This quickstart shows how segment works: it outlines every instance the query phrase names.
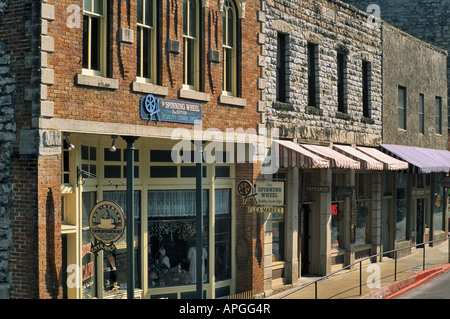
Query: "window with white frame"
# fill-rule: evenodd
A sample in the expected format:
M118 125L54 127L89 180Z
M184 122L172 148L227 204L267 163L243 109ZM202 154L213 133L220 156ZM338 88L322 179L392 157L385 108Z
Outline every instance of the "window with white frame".
M406 130L407 126L406 125L407 118L406 101L406 88L399 85L398 90L398 128Z
M199 90L199 56L200 58L199 49L199 11L200 9L198 0L183 0L183 29L184 51L184 71L183 82L184 88L194 90Z
M137 5L137 77L138 81L147 82L155 84L157 80L157 50L156 52L157 44L157 21L156 17L157 9L156 4L158 0L138 0Z
M85 74L101 76L106 76L107 60L107 0L84 0L83 13L83 71Z
M229 0L224 0L223 17L223 54L224 58L223 75L223 89L223 93L227 95L236 96L237 92L237 86L236 82L237 77L236 58L236 34L236 23L237 21L236 8L233 1Z

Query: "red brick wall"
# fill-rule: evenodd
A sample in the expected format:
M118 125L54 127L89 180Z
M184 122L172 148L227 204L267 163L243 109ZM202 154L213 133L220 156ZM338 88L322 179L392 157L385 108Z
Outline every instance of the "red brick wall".
M252 199L248 199L245 204L238 194L236 194L236 275L236 292L243 292L253 290L254 294L262 293L264 289L264 214L248 213L248 207L255 204ZM247 164L236 164L236 184L242 180L247 180L254 183L259 174L260 164L245 163Z
M71 4L82 6L82 0L48 1L55 6L55 20L49 23L47 35L55 37L55 52L48 55L48 68L55 68L55 84L48 87L48 101L55 102L55 117L71 119L144 125L149 123L140 119L138 107L139 99L146 94L133 92L130 87L136 76L136 39L133 44L119 42L117 38L118 26L132 29L136 38L136 1L111 1L113 13L112 30L110 34L112 65L112 77L119 80L119 89L115 90L85 87L75 84L75 77L82 72L82 29L70 28L65 24L68 17L67 6ZM250 0L246 4L245 18L241 19L242 27L242 90L242 97L247 99L247 107L234 107L217 103L222 90L222 13L218 8L218 2L209 1L209 7L202 8L203 32L202 54L203 58L201 84L202 91L212 94L209 103L202 103L203 111L203 128L213 127L223 130L230 127L256 128L260 115L256 112L258 97L256 85L260 72L257 62L259 47L256 42L259 24L256 20L257 5L260 1ZM178 91L182 86L183 64L183 54L167 53L166 42L169 38L183 43L182 31L183 1L162 1L161 28L161 51L162 85L169 88L167 99L179 99ZM221 63L208 62L207 53L209 48L221 50ZM169 123L158 123L158 126L179 127L181 124ZM193 128L190 124L186 128Z
M61 155L54 155L52 156L40 156L38 162L38 235L39 253L38 257L39 273L39 298L44 299L62 297L62 287L61 276L62 254L61 231Z
M66 11L69 5L78 5L82 8L83 0L48 0L48 4L55 6L55 19L48 22L48 36L54 37L54 52L48 54L47 68L54 69L54 84L48 86L47 101L54 102L54 118L131 124L147 126L148 122L140 119L138 105L139 99L146 94L133 92L131 86L136 76L136 40L131 44L118 42L118 27L131 28L136 36L136 1L110 0L112 13L110 39L110 49L112 77L119 80L119 88L114 90L80 86L75 83L76 76L82 70L82 28L68 28L67 20L71 12ZM10 267L14 288L11 298L60 298L62 294L61 267L62 262L61 231L61 172L61 156L20 155L17 146L12 170L15 202L11 215L11 225L13 232L13 249L11 253ZM260 72L257 62L259 47L256 42L259 24L256 20L259 0L247 0L245 18L240 20L242 39L241 47L242 97L247 99L247 107L235 107L217 103L222 90L222 15L216 2L209 1L209 7L202 8L203 28L201 90L211 94L210 102L202 103L203 113L203 128L215 127L223 131L227 128L256 129L260 116L257 112L258 91L257 82ZM11 64L18 83L14 100L17 131L34 129L32 118L38 116L39 97L30 99L25 97L25 87L30 86L38 89L39 63L26 66L26 55L37 50L40 39L40 1L23 1L11 0L0 27L0 39L8 39L8 49L13 55ZM162 0L161 5L161 82L170 89L166 99L178 99L178 91L182 86L183 54L166 53L166 41L170 39L182 42L182 0ZM255 231L252 227L258 224L254 215L247 214L245 208L239 208L243 213L239 220L238 243L241 238L245 239L247 251L238 250L238 272L245 269L246 273L238 276L247 279L238 285L240 290L255 289L262 292L262 247L263 233L262 228ZM209 48L221 51L221 63L208 63L207 52ZM184 125L172 123L158 123L158 126L179 127ZM254 175L254 167L249 164L250 176ZM261 257L255 258L254 249ZM247 265L253 266L247 270Z
M12 241L12 250L10 256L10 270L13 282L13 290L10 296L12 298L37 298L38 274L38 263L37 259L39 254L38 242L37 213L38 204L37 201L37 162L36 157L20 158L13 159L12 178L14 193L14 206L11 215Z
M35 1L18 1L10 0L2 3L6 3L4 14L0 18L0 41L6 45L6 54L10 56L11 80L15 87L13 99L14 107L14 121L16 136L11 166L11 178L14 200L9 216L11 223L12 239L9 263L9 270L13 285L10 298L37 298L38 268L38 262L37 257L39 253L37 237L37 163L35 155L19 155L19 131L32 129L32 116L33 110L31 98L25 94L26 88L32 87L39 75L39 59L33 60L30 55L38 50L39 42L38 36L40 31L39 20L30 21L40 10L39 3ZM5 81L5 74L1 74L1 80ZM36 145L24 145L31 148Z

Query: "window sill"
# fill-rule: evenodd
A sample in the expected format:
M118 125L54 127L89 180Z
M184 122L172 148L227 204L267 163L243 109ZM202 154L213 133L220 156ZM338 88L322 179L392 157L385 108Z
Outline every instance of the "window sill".
M223 104L226 104L241 107L245 107L247 102L246 99L237 97L224 95L223 94L219 96L219 102Z
M351 115L347 113L344 113L339 111L337 112L336 113L336 118L346 120L351 120Z
M375 124L375 120L371 118L367 117L362 117L361 120L362 123L369 124Z
M168 87L161 86L149 83L137 82L137 81L132 83L132 90L135 92L145 93L149 94L160 95L164 96L168 95Z
M323 115L323 110L319 109L318 107L312 106L306 106L305 112L306 114L315 115L319 115L319 116Z
M83 74L77 74L76 78L76 82L79 86L80 85L103 88L112 89L114 89L112 90L118 89L118 79L109 78L98 76L89 75Z
M206 102L209 102L210 100L210 95L211 94L202 92L185 89L180 89L179 92L179 96L180 98L184 98L194 100Z

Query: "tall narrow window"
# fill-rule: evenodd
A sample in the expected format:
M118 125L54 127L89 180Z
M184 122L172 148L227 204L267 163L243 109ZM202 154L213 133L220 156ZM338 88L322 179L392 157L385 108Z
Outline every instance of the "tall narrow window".
M438 134L442 134L442 98L440 97L436 97L435 100L435 133Z
M371 117L370 102L370 91L369 89L370 85L369 81L370 81L369 75L370 77L370 62L366 61L362 61L362 94L363 112L363 116L369 118Z
M307 47L308 69L308 105L311 106L317 106L316 95L316 74L317 68L316 57L317 45L309 43Z
M419 94L419 133L424 134L424 118L425 120L424 113L424 96L423 94Z
M184 49L184 79L183 83L185 88L195 90L199 90L199 37L198 39L199 31L199 9L198 0L183 0L183 27Z
M347 112L345 102L345 70L344 72L345 66L345 55L341 53L337 53L337 76L338 98L338 111L343 113Z
M406 116L407 118L406 109L406 88L399 85L398 90L398 128L406 130Z
M223 18L223 54L224 58L223 75L223 93L227 95L236 96L237 94L237 87L236 46L236 9L233 1L226 0L224 1Z
M278 32L277 43L277 50L276 73L276 100L282 102L287 102L286 95L286 87L287 83L286 78L286 35Z
M84 0L83 15L83 69L86 74L105 76L106 74L106 47L107 40L106 33L107 29L106 18L106 11L107 0Z
M157 72L156 51L157 32L156 9L156 0L138 0L137 5L137 76L139 80L152 83L156 83Z

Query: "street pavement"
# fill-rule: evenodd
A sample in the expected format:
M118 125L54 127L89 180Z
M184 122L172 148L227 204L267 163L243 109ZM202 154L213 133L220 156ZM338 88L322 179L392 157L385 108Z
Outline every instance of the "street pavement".
M396 299L450 299L450 272L446 272L435 277L429 281L395 298Z
M350 269L344 270L326 279L320 280L317 285L317 299L383 299L390 289L399 289L398 286L409 284L412 278L423 273L423 248L417 248L413 253L397 260L397 274L396 278L394 277L395 269L395 262L393 258L383 257L382 261L377 263L363 262L362 281L362 292L360 295L360 269L359 264ZM270 296L265 299L316 299L314 283L300 290L297 289L319 278L312 276L310 277L301 277L295 286L286 287L280 287ZM447 241L437 244L432 247L426 246L425 251L425 270L432 270L439 266L449 266L449 246Z

